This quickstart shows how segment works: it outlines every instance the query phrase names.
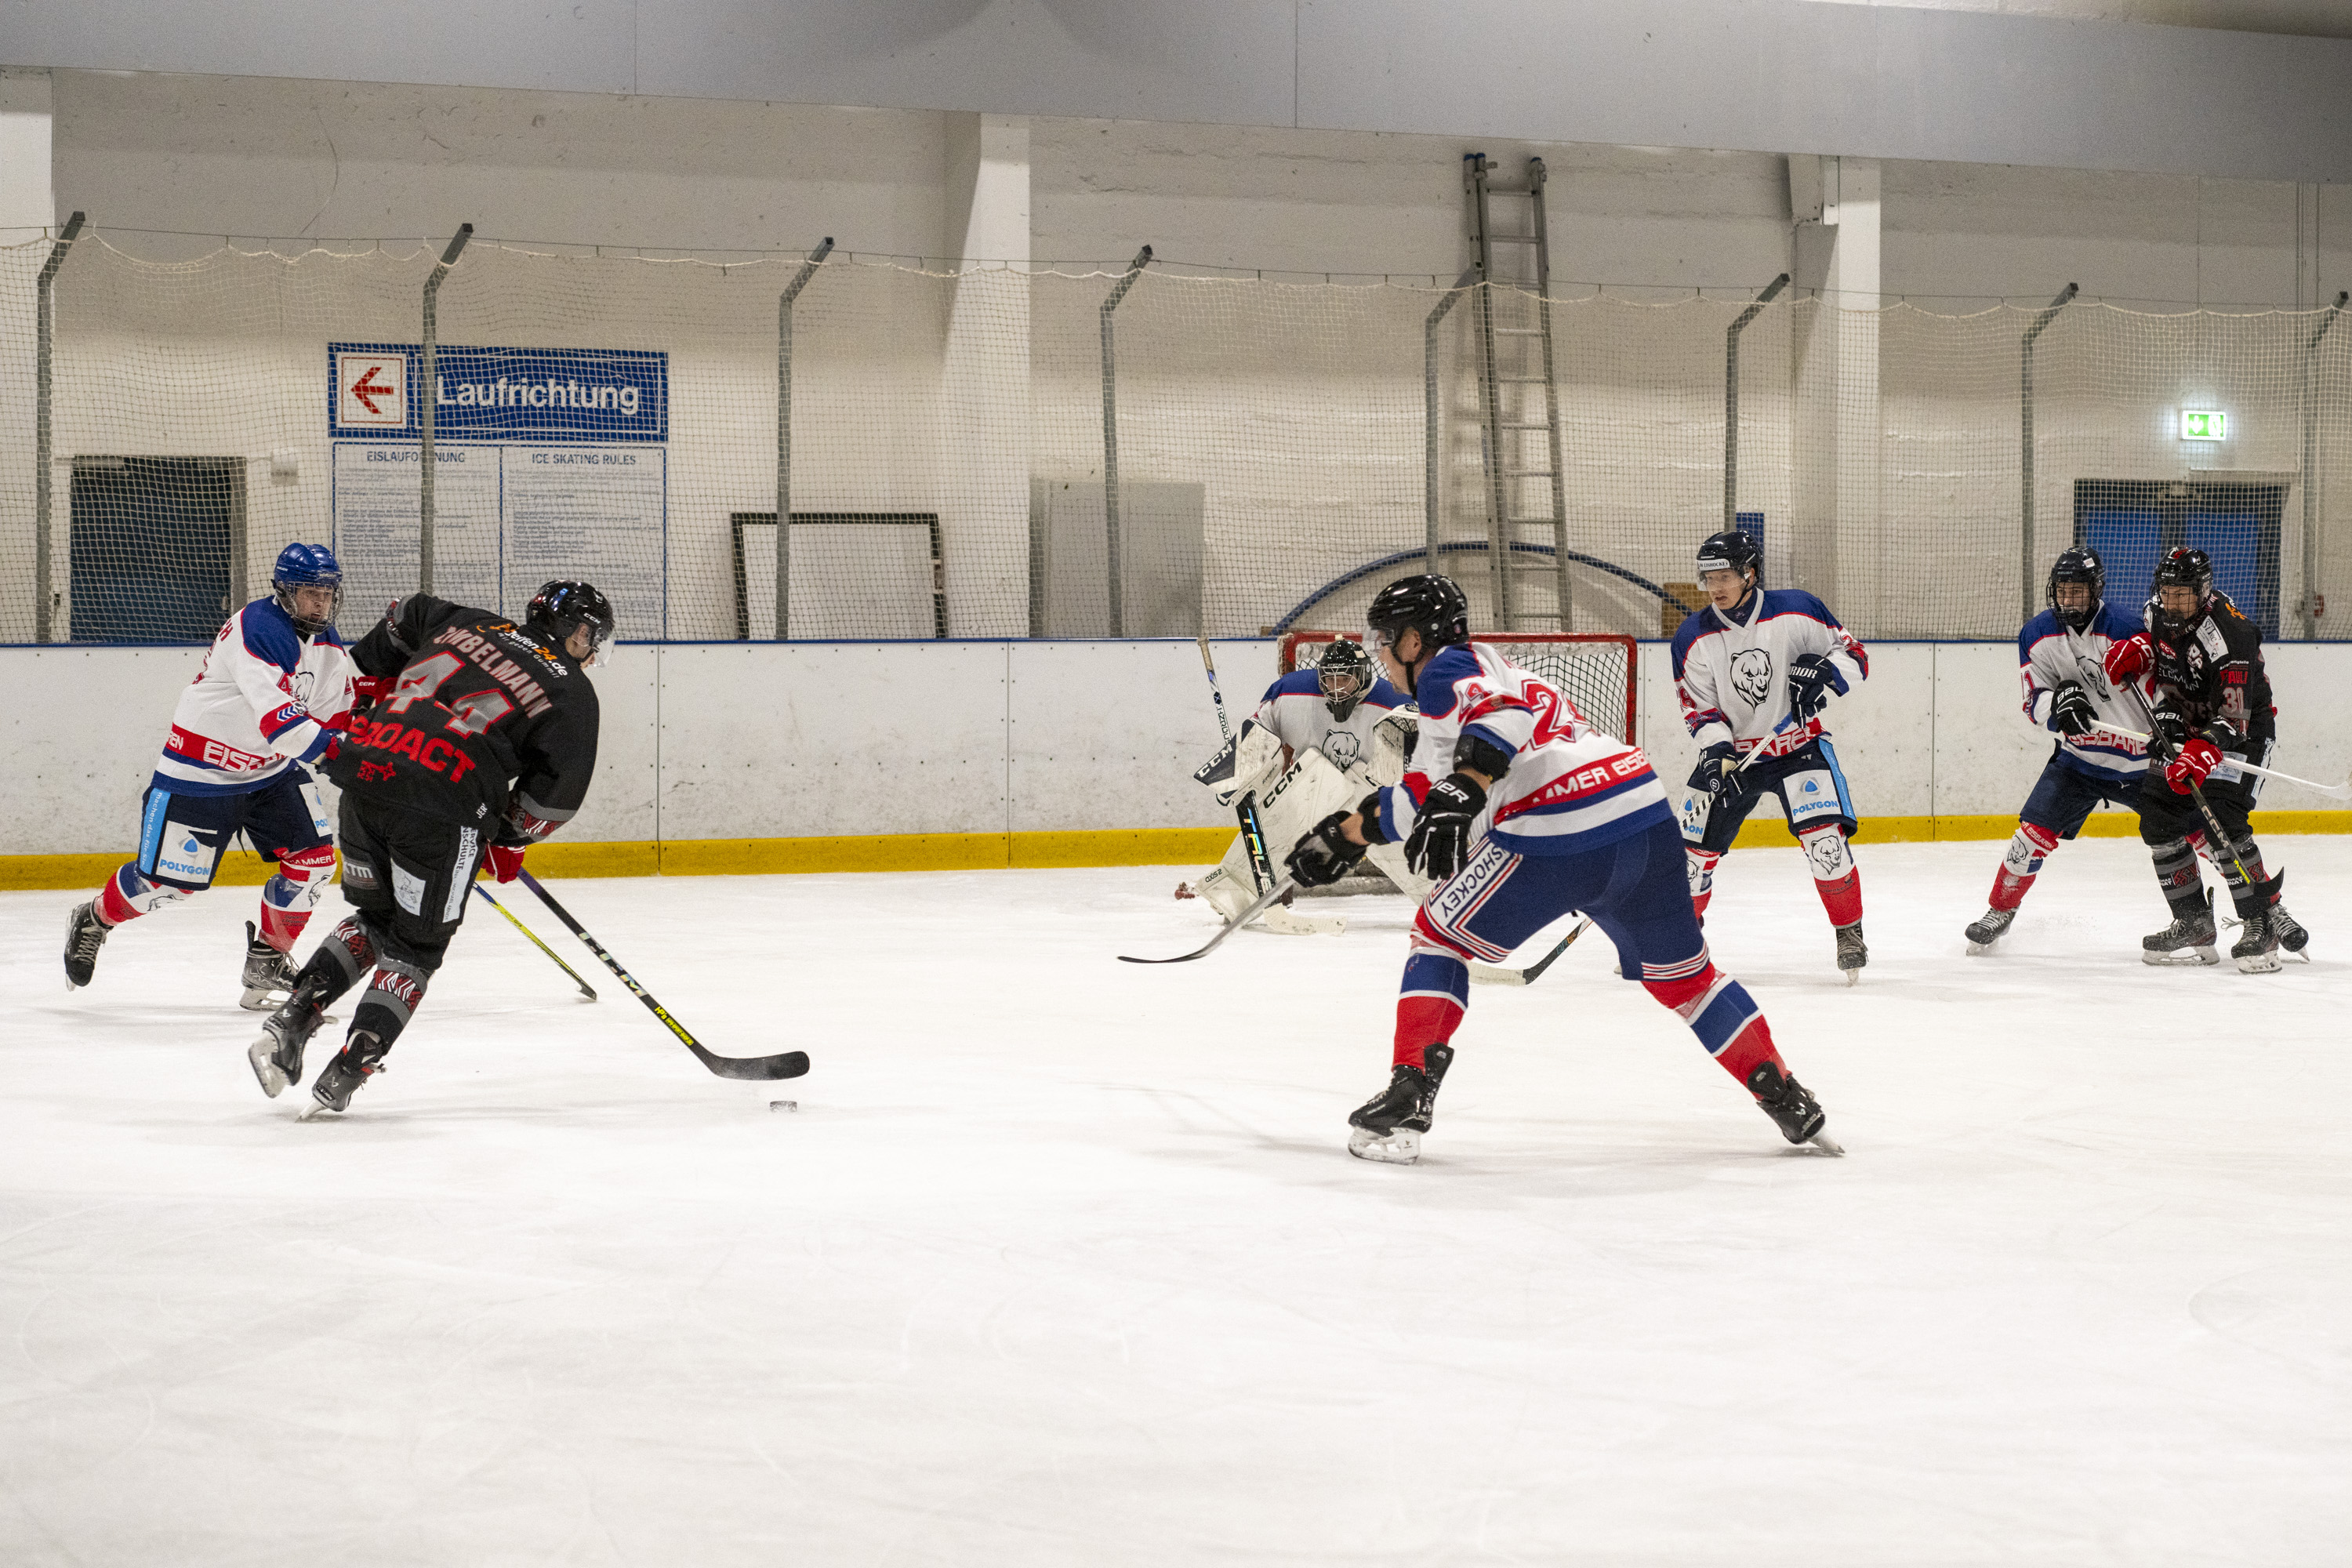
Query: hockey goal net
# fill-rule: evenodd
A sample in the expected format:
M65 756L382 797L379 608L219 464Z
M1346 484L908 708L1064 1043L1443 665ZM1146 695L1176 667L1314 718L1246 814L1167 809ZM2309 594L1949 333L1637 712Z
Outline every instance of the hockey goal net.
M1635 640L1629 637L1605 634L1496 633L1476 636L1474 640L1498 652L1507 660L1563 691L1591 724L1622 741L1634 742L1637 692ZM1285 634L1280 642L1281 669L1286 673L1318 662L1326 647L1343 634L1328 631L1299 631Z

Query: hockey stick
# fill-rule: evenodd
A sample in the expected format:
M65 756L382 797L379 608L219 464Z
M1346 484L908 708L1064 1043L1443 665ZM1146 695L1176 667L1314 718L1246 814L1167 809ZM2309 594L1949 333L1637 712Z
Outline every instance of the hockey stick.
M694 1055L714 1075L735 1079L768 1080L795 1078L809 1071L810 1061L805 1052L794 1051L762 1058L739 1058L721 1057L708 1050L646 991L526 869L518 873L520 879L550 909Z
M2338 799L2352 799L2352 779L2340 785L2326 785L2280 772L2232 756L2228 763L2243 772L2251 773L2310 790L2325 796ZM2155 742L2151 735L2116 726L2101 725L2101 729L2120 737L2153 746Z
M1119 955L1119 962L1144 964L1157 964L1186 962L1200 958L1215 949L1223 941L1260 914L1295 885L1286 875L1227 924L1203 946L1189 953L1163 959Z
M1197 641L1212 692L1222 739L1230 743L1234 738L1225 710L1208 638L1204 631L1198 637Z
M1244 794L1236 808L1241 833L1249 857L1257 890L1261 892L1272 885L1275 879L1254 793Z
M1585 916L1547 955L1524 970L1518 970L1474 963L1469 965L1469 976L1472 983L1504 985L1531 985L1593 923L1591 916Z
M599 999L592 986L559 955L478 882L473 885L473 890L483 898L535 946L559 965L573 981L587 1000L593 1002Z
M2215 844L2226 849L2240 877L2240 886L2250 889L2256 885L2244 867L2234 842L2212 809L2200 784L2192 777L2189 782L2189 793L2209 830L2209 854ZM2152 734L2143 735L2117 730L2116 733L2138 740L2148 746L2151 755L2159 761L2166 761L2165 750L2178 757L2179 750L2166 746ZM2147 700L2134 686L2131 689L2137 705L2147 716L2152 731L2156 725L2155 714ZM2240 763L2241 767L2251 768L2253 764Z

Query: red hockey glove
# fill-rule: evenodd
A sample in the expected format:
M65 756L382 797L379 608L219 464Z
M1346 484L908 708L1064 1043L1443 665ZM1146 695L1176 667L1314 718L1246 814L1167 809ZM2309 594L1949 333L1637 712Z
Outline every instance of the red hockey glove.
M2142 632L2112 645L2105 656L2104 668L2109 679L2119 684L2150 668L2153 664L2153 645L2148 636Z
M397 677L377 677L356 675L352 678L355 709L363 709L373 705L391 693L396 684Z
M2208 739L2200 735L2189 740L2165 769L2164 776L2175 794L2186 795L2203 784L2213 770L2223 761L2224 753Z
M492 845L488 851L487 865L497 881L502 884L513 882L522 870L526 847Z

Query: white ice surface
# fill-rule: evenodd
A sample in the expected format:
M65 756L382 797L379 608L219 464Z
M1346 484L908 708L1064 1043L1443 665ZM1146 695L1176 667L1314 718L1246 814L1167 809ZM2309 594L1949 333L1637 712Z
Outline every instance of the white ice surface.
M481 906L393 1060L342 1121L300 1123L252 1083L234 981L251 891L226 889L116 933L91 989L68 995L58 966L68 894L0 896L0 1563L24 1564L1806 1563L2342 1563L2352 1560L2352 1096L2345 1085L2352 843L2274 840L2319 961L2271 977L2143 967L2136 942L2163 912L2137 845L2092 841L2063 848L1995 955L1962 956L1999 844L1864 849L1872 967L1849 991L1796 852L1742 851L1723 867L1711 933L1852 1152L1843 1161L1797 1153L1591 938L1528 991L1478 988L1422 1165L1378 1167L1344 1155L1344 1114L1384 1081L1404 905L1354 900L1345 937L1240 936L1202 963L1139 970L1111 955L1182 952L1210 930L1165 869L562 882L555 889L693 1029L728 1053L809 1048L813 1073L772 1087L710 1078L614 983L595 1006ZM522 912L587 970L584 953L520 896Z

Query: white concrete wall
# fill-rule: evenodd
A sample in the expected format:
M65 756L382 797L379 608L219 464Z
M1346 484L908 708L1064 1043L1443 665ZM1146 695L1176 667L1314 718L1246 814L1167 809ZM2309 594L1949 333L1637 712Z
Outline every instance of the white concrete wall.
M1155 642L630 645L593 673L604 715L597 781L566 842L593 842L1213 826L1229 820L1187 776L1221 743L1194 644ZM0 729L0 855L127 850L172 700L195 669L202 649L0 649L0 677L21 697ZM2019 714L2012 645L1888 643L1871 648L1872 678L1830 712L1838 751L1864 818L2013 814L2048 756L2051 741ZM2277 766L2318 780L2344 778L2352 718L2352 647L2287 646L2268 650L2283 728ZM1664 644L1642 645L1639 740L1676 795L1696 759L1675 706ZM1227 709L1239 721L1276 674L1273 642L1213 644ZM2275 785L2264 799L2274 809L2325 809L2333 802Z

